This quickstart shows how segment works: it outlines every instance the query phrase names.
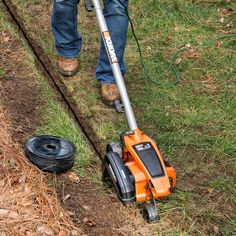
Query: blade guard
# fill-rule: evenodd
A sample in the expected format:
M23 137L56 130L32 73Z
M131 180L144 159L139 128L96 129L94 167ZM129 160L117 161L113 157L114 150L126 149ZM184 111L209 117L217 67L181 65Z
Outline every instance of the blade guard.
M132 132L125 133L122 137L125 148L123 151L123 155L125 159L125 163L132 173L134 177L135 181L136 201L146 201L151 199L150 192L147 187L148 185L152 192L153 197L156 198L167 196L171 193L176 185L176 175L174 169L170 164L166 165L157 146L155 141L148 136L144 134L138 129L137 129Z

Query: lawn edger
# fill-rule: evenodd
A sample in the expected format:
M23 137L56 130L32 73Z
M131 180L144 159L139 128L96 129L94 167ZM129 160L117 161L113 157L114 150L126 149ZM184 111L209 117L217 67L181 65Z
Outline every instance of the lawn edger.
M94 7L96 14L103 41L105 45L117 86L119 90L122 102L130 131L121 134L121 143L111 143L107 145L107 150L105 156L104 167L104 178L110 178L114 184L118 197L122 203L126 204L134 202L147 202L142 209L149 223L157 221L159 217L157 212L157 208L155 203L155 199L167 196L172 193L176 185L176 175L173 167L168 162L164 160L157 146L155 139L151 136L144 133L138 128L136 121L127 92L119 65L110 35L102 10L99 0L92 0L92 2L86 2L86 10L91 11ZM114 103L119 111L120 109L120 102Z

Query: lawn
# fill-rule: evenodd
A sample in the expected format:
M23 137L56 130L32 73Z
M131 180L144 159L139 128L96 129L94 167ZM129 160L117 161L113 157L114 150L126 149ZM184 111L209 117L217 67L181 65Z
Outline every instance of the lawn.
M138 123L141 129L147 133L151 133L157 138L159 146L162 152L173 164L177 172L177 192L167 199L158 202L161 219L157 224L157 232L161 235L236 235L236 197L235 165L236 159L236 29L236 1L226 0L191 1L187 0L165 0L161 1L153 0L146 1L130 0L130 14L142 51L145 65L148 76L144 73L135 41L130 29L128 35L128 41L126 53L127 71L125 78ZM128 129L123 115L118 115L112 110L101 104L98 92L99 88L93 77L99 46L99 34L94 13L87 13L80 3L80 14L79 23L84 41L81 59L82 63L81 73L76 77L63 82L72 101L77 104L76 108L83 119L82 124L89 126L91 131L91 138L99 146L98 150L105 150L106 143L112 140L118 140L121 132ZM43 1L16 0L11 3L31 40L34 44L40 47L41 58L55 75L55 52L50 27L50 18L52 1Z

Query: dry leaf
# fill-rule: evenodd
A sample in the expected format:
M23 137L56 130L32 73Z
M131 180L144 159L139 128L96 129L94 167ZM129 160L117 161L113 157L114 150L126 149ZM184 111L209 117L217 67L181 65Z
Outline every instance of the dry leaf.
M169 36L168 35L166 39L167 41L171 41L175 38L174 37L170 35Z
M179 64L182 60L182 58L177 58L175 62L175 64Z
M207 73L205 76L206 80L203 80L202 83L207 83L213 79L213 75L211 73Z
M217 94L219 91L219 86L218 86L215 84L211 84L213 83L209 84L204 84L205 88L206 88L208 93L215 94Z
M4 218L7 217L7 216L9 212L9 210L5 209L0 209L0 218Z
M77 174L73 172L69 172L68 176L70 180L71 181L75 183L79 183L80 181L80 180L79 176L75 175Z
M221 15L225 15L223 16L231 14L233 11L233 9L231 8L220 8L222 9L218 9L218 13Z
M14 211L10 211L8 215L9 217L15 219L19 217L19 214L18 213Z
M71 232L71 236L79 236L79 235L78 231L74 230L71 230L70 234Z
M33 200L27 200L29 201L26 200L24 201L22 201L20 205L24 207L32 205L34 203Z
M55 235L54 234L53 230L49 227L45 225L42 225L37 227L37 232L41 234L51 235Z
M36 197L36 201L38 204L42 204L41 199L38 197Z
M6 209L0 209L0 218L10 218L15 219L19 218L19 214L17 212Z
M91 211L91 207L86 205L83 205L83 208L88 211Z
M38 234L34 232L28 231L26 232L26 236L38 236Z
M9 42L10 38L10 37L7 36L3 38L3 42L7 42L5 43Z
M63 202L64 202L70 198L70 194L65 194L67 195L63 196Z
M209 92L213 92L213 93L218 91L218 89L219 89L217 85L213 84L205 84L205 87L211 91Z
M222 23L224 23L224 18L222 18L224 17L220 18L219 22Z
M58 234L58 236L68 236L67 232L63 230L61 230Z
M212 19L210 18L209 18L204 22L207 24L208 24L212 23Z
M67 211L67 214L70 216L75 216L75 213L71 211Z
M195 50L194 49L190 49L189 48L188 53L186 57L189 59L197 59L201 58L201 54Z
M177 26L173 28L175 29L174 30L177 32L181 31L179 30L181 29Z
M214 189L212 188L208 188L208 191L211 195L213 193Z
M90 216L86 216L83 220L83 222L87 224L88 225L93 227L97 225L96 224L92 219Z
M223 30L224 29L220 29L217 31L223 34L229 34L229 31Z
M188 43L184 46L187 48L191 48L191 44L189 43Z
M4 166L0 166L0 176L3 175L3 176L7 174L7 168Z
M22 184L26 182L26 176L24 175L20 178L19 178L18 182Z
M15 159L11 159L10 158L9 163L10 168L15 168L17 165L17 161Z
M219 40L217 42L216 40L215 46L216 48L220 48L222 46L223 42Z
M217 234L219 234L219 227L218 226L214 226L214 232Z
M4 187L5 185L5 181L4 180L0 180L0 188Z

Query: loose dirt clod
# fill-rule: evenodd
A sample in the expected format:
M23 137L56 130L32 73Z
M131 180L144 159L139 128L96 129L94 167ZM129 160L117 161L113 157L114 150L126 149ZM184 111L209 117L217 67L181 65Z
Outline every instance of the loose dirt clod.
M93 220L91 216L86 216L83 220L83 222L89 226L93 226L92 227L96 226L96 222Z
M77 174L73 172L69 172L68 176L70 180L71 181L75 183L79 183L80 181L80 177L76 175Z

